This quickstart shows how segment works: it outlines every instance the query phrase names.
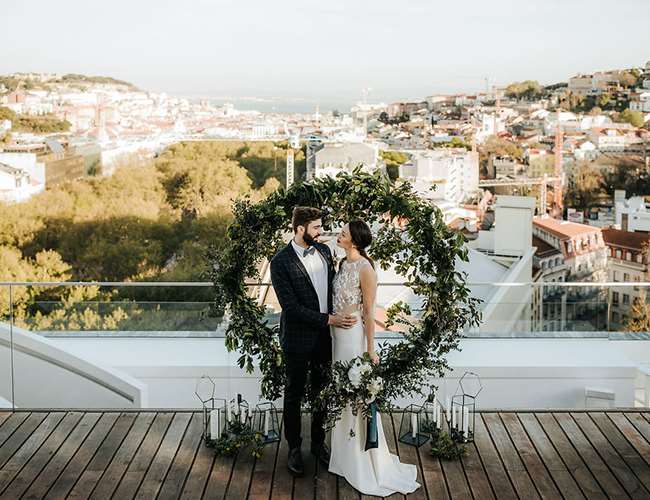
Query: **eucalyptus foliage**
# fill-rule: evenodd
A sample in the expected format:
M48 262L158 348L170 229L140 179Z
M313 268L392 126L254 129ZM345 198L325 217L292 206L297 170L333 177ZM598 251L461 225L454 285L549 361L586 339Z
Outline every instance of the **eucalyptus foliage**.
M323 221L326 228L344 223L354 218L362 218L376 230L369 252L377 264L385 270L391 266L403 277L405 285L422 299L422 308L414 318L403 304L396 304L389 310L389 323L398 322L408 326L401 341L380 345L380 363L373 367L373 375L383 379L383 388L376 398L380 408L386 409L390 400L406 394L422 394L423 386L430 377L442 376L447 368L446 354L457 348L464 329L477 324L480 318L478 309L479 299L472 297L465 283L466 276L455 270L457 259L468 260L464 236L447 226L439 209L416 194L408 183L395 184L379 172L371 174L357 170L294 185L288 191L280 188L258 204L246 198L235 201L233 207L234 222L228 227L226 244L210 252L211 274L216 294L215 313L230 315L225 342L229 351L239 351L238 365L250 373L257 363L262 373L261 392L266 399L273 400L282 396L285 376L277 326L270 326L264 318L266 310L248 292L245 282L260 279L259 270L263 259L270 259L286 244L283 238L290 230L291 213L295 206L311 206L324 209L327 215ZM326 404L330 424L336 420L345 406L354 400L339 376L334 378L320 395L311 395L313 404ZM343 375L345 364L335 363L333 369Z

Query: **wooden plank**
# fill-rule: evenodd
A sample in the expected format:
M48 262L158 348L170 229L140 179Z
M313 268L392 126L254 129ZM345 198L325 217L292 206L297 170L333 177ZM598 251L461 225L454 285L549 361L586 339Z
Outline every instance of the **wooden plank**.
M92 481L97 482L89 496L99 500L110 498L118 486L123 475L149 435L150 431L154 433L159 432L160 425L167 425L171 417L167 414L148 413L139 415L133 426L120 445L117 451L111 457L100 457L96 462L94 458L89 467L90 471L96 470L100 464L106 464L105 470L99 471L99 477L91 476ZM77 490L77 486L74 487L73 493Z
M191 420L176 456L175 457L160 489L157 499L160 500L176 499L180 497L184 484L194 460L198 447L202 445L202 414L198 412L192 414Z
M461 460L442 460L442 468L452 499L470 500L472 496L463 468Z
M500 456L507 472L518 494L522 498L539 498L539 495L509 436L500 419L498 414L492 413L483 413L481 416Z
M418 471L417 478L424 478L422 467L419 461L418 454L414 446L409 445L402 443L397 439L396 443L400 460L400 462L407 464L413 464L417 466ZM426 486L423 485L413 492L407 495L407 499L423 499L427 498L427 493ZM394 415L390 414L392 420ZM394 420L392 425L395 425Z
M121 418L118 413L104 413L87 438L73 457L63 470L46 495L50 498L65 498L73 487L101 445L115 426L118 425ZM136 414L122 414L129 416L131 423L135 418Z
M133 498L140 486L148 470L151 465L162 442L175 416L171 411L157 414L145 438L126 469L119 482L113 480L115 476L111 476L111 481L104 481L103 477L101 483L97 486L105 490L114 491L115 498ZM178 424L174 430L176 434L178 430ZM94 496L98 494L97 489L92 496Z
M608 412L607 415L610 420L616 425L618 429L626 438L645 461L648 464L650 464L650 445L648 442L628 418L623 413L615 412ZM642 419L643 417L637 416Z
M6 498L20 498L31 483L40 473L67 438L73 431L82 418L83 414L79 412L69 412L64 417L60 423L35 452L23 467L13 468L19 464L13 462L13 458L3 469L3 473L7 473L0 482L0 493Z
M337 475L338 495L338 500L360 500L361 497L359 492L349 484L345 478ZM295 497L294 496L295 500L299 500L299 497Z
M22 413L16 413L8 420L4 424L0 430L0 468L10 459L13 454L40 424L47 415L46 413L33 414L20 412ZM25 426L22 430L19 428Z
M577 483L566 467L550 440L533 414L519 413L518 418L544 464L564 498L572 500L586 498ZM606 498L600 491L597 498ZM590 498L596 498L595 495Z
M632 424L635 428L645 439L650 444L650 423L646 419L641 413L632 413L626 412L625 416Z
M476 414L475 444L493 490L498 493L499 499L517 499L517 496L499 455L480 415Z
M239 456L234 457L219 456L215 457L205 490L203 495L203 499L223 499L227 491L234 466L239 458Z
M215 454L213 448L208 448L201 438L197 449L186 480L179 499L186 500L192 500L201 498L215 461Z
M190 412L180 412L175 414L173 419L145 474L141 478L142 481L136 494L136 499L147 499L156 498L183 438L192 416ZM129 476L130 472L127 472L121 486L131 479ZM132 479L134 483L139 483L141 479L137 479Z
M38 499L43 498L63 470L98 422L102 415L101 413L85 413L74 429L67 437L61 445L56 453L42 471L37 477L32 476L28 477L28 488L23 498L32 499ZM20 476L14 480L15 484Z
M591 418L602 433L612 445L618 454L641 482L647 490L650 486L650 469L647 463L626 438L622 432L604 412L594 412L589 414Z
M561 496L551 477L516 415L512 413L500 413L501 420L515 447L520 458L539 493L542 498L558 498Z
M303 477L294 479L294 487L293 498L306 500L315 498L315 486L316 458L312 455L310 450L311 446L311 414L307 413L302 413L301 420L301 424L303 439L301 447L303 454L304 465L305 473Z
M133 413L133 420L120 418L105 440L97 451L84 471L73 486L68 498L89 498L101 478L110 467L113 459L123 460L127 446L136 446L142 440L155 416L153 413L143 413L137 414Z
M611 497L628 497L624 490L594 449L575 422L568 413L555 413L553 415L581 458L592 473L606 494Z
M248 498L251 500L268 500L271 495L271 489L273 482L273 477L278 457L278 452L280 445L280 441L268 444L264 447L262 457L256 461L251 482L251 486ZM282 426L282 421L279 425Z
M4 411L0 412L0 428L6 420L11 416L15 413L13 413L8 411Z
M59 412L48 414L34 430L32 426L24 430L30 430L29 435L16 432L5 445L16 438L20 443L20 448L5 462L0 471L0 494L20 470L31 458L43 444L53 431L64 418L65 413ZM40 415L32 414L36 418L40 418ZM11 442L11 448L13 448L15 443Z
M605 437L587 413L576 413L571 415L603 460L628 493L634 498L641 498L650 499L650 494L631 469L621 457L611 443L609 439L613 439L613 436Z
M480 459L479 453L475 443L468 443L466 446L467 453L461 460L473 497L477 499L494 499L495 497L486 472Z
M289 472L287 466L288 452L289 450L287 441L283 434L279 448L271 491L271 498L281 500L289 500L292 498L293 486L293 477Z

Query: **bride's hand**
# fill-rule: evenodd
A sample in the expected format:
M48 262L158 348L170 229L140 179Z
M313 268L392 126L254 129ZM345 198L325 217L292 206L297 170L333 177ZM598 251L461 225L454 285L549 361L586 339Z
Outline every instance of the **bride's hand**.
M379 364L380 359L379 358L378 354L374 351L370 351L369 354L371 360L374 365Z

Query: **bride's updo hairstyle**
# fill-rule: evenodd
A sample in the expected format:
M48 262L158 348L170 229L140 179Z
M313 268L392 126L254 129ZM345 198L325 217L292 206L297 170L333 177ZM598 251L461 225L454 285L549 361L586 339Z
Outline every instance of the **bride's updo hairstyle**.
M367 255L366 249L372 242L372 232L366 222L357 219L349 222L348 225L352 242L354 246L358 249L361 255L369 261L374 269L374 261Z

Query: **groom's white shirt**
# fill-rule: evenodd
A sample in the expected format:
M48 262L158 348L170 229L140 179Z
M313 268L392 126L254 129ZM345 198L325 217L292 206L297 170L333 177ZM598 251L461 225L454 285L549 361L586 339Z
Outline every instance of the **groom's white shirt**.
M304 257L304 249L300 246L292 239L291 242L294 250L304 266L317 293L319 302L320 313L328 313L328 301L327 297L328 289L327 265L324 259L318 250L317 250Z

